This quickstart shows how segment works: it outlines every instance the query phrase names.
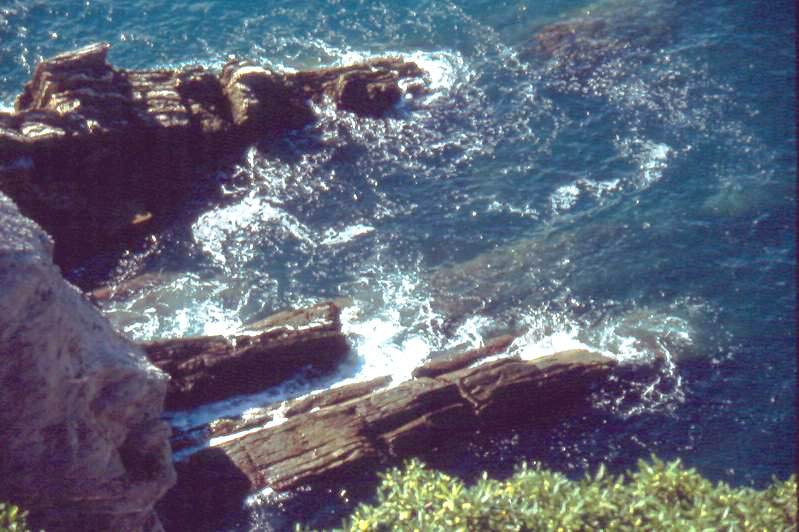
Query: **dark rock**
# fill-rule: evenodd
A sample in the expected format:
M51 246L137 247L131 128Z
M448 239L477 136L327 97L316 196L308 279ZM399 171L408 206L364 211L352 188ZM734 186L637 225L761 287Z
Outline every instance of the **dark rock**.
M381 79L381 75L365 76L358 73L349 73L340 77L337 85L336 100L340 108L351 111L361 115L379 117L399 102L402 92L395 79Z
M105 63L108 45L94 45L41 62L16 103L16 113L0 115L0 159L18 163L0 167L0 188L14 198L23 213L36 220L56 239L55 262L69 266L105 248L123 247L153 230L196 190L195 176L219 163L222 154L220 138L229 133L230 123L225 120L222 89L197 67L179 71L120 71Z
M244 499L253 488L249 479L225 453L217 449L208 449L204 452L193 455L183 462L179 462L175 465L179 472L177 485L170 491L170 495L158 503L156 507L166 529L173 530L218 531L225 516L240 510Z
M538 358L530 362L511 359L505 359L443 375L438 378L457 384L462 395L472 404L475 414L487 423L504 423L517 421L519 412L524 412L540 420L561 416L574 406L575 402L585 399L585 391L615 363L603 355L583 350L569 350Z
M282 312L247 327L242 333L232 337L216 336L163 340L141 344L151 361L171 376L166 399L167 409L182 409L240 394L257 392L282 381L307 366L320 370L331 370L349 351L348 343L340 329L339 308L332 303L322 303L305 309Z
M453 439L480 430L489 431L500 430L519 423L518 412L525 412L525 423L533 423L543 428L541 421L568 414L568 410L585 406L589 391L607 376L614 362L600 355L582 350L558 353L531 361L507 358L474 367L445 373L435 378L418 378L377 392L371 383L353 393L327 401L326 392L290 403L285 410L288 419L280 425L259 428L250 426L237 437L233 434L215 443L213 448L198 451L192 458L201 461L204 453L223 453L248 480L252 489L270 488L278 492L306 485L329 485L354 476L367 475L380 465L391 464L408 457L423 455L447 445ZM194 476L192 461L178 465L179 475ZM184 497L178 487L167 495L165 503L173 497Z
M271 132L277 132L293 129L300 129L312 123L315 119L305 95L291 86L285 77L247 62L232 61L224 66L221 78L225 94L230 103L233 124L253 139Z
M104 250L119 253L184 216L192 199L213 199L220 191L210 177L213 171L239 159L246 148L257 141L307 126L316 120L308 101L322 102L326 94L335 100L340 78L347 97L339 104L357 113L372 116L382 113L399 98L398 79L421 78L423 73L415 64L389 58L344 67L281 75L244 61L230 61L219 76L200 67L188 67L178 70L120 70L106 63L109 45L102 42L40 62L15 104L15 113L0 113L0 189L14 199L23 214L35 220L55 238L55 263L69 268Z
M460 369L464 368L480 360L501 352L508 348L516 337L508 334L497 337L486 341L484 346L455 354L444 359L437 359L427 363L415 369L412 373L413 377L433 377Z
M248 410L246 417L230 418L221 418L210 423L207 427L203 427L190 433L172 439L173 449L195 446L211 438L216 438L230 435L234 433L259 427L275 419L277 412L283 405L273 405ZM337 387L306 397L294 401L290 401L282 415L290 417L316 409L337 404L363 396L386 386L391 382L391 377L385 376L366 381Z
M322 393L316 394L294 401L286 408L285 415L290 417L310 411L316 408L320 408L335 405L365 395L390 384L392 379L387 376L383 376L364 382L355 383L330 389Z
M171 430L161 419L167 376L149 363L140 349L114 332L108 323L77 289L65 282L52 260L52 241L36 224L23 217L9 199L0 192L0 384L0 499L14 502L31 511L30 524L50 530L161 530L152 505L176 482L168 440Z

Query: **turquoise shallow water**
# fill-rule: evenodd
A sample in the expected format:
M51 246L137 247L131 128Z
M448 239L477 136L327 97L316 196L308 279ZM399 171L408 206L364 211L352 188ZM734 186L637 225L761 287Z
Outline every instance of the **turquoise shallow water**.
M796 464L796 253L795 8L792 2L631 0L512 2L174 2L16 1L0 5L0 102L9 107L39 59L97 40L112 42L111 63L131 69L194 63L217 66L233 53L275 68L309 68L392 52L414 59L430 72L431 97L405 103L387 119L358 121L321 107L319 127L255 149L223 181L231 201L201 216L192 226L163 235L149 251L128 256L114 271L117 278L143 272L163 273L161 283L104 309L117 327L136 339L225 330L278 309L340 294L354 298L357 309L344 318L355 347L351 364L329 380L302 379L266 394L273 399L388 372L400 378L432 351L510 328L526 332L516 349L525 356L576 345L592 347L625 361L663 356L668 361L655 377L631 377L626 390L598 398L596 411L544 435L523 432L468 445L441 459L440 466L457 470L465 455L474 469L489 468L502 475L521 459L536 459L574 475L603 461L620 471L652 453L682 459L711 478L762 487L774 475L784 479ZM268 526L271 504L266 501L241 521ZM174 422L191 424L194 413L182 413Z

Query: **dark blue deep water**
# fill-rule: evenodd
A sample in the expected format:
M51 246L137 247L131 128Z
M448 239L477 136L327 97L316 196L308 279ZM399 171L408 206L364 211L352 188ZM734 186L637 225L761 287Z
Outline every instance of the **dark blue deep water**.
M408 100L385 119L357 119L321 105L316 127L252 149L235 169L220 177L230 201L201 215L189 229L161 234L146 252L127 256L115 271L116 280L143 273L157 274L158 282L103 308L118 330L136 339L225 331L279 309L342 295L355 301L343 318L354 347L350 362L330 379L301 378L259 395L217 405L218 411L241 410L251 401L279 400L335 384L390 373L399 381L432 352L465 342L473 345L508 329L523 333L512 349L525 358L579 345L603 352L631 366L659 359L657 370L627 378L619 389L598 395L593 413L561 423L545 435L523 430L470 445L441 458L439 466L456 470L466 457L473 467L505 474L520 460L533 459L575 476L604 462L619 472L653 453L665 459L679 458L711 479L759 487L793 472L797 460L796 297L796 197L795 4L788 0L716 0L364 1L4 1L0 3L0 103L9 108L39 59L99 40L111 42L110 62L124 68L151 68L198 63L214 69L233 53L277 69L304 69L394 53L416 61L429 72L430 96ZM271 516L281 504L266 498L238 517L239 529L281 527ZM199 411L173 414L176 426L190 425L214 413Z

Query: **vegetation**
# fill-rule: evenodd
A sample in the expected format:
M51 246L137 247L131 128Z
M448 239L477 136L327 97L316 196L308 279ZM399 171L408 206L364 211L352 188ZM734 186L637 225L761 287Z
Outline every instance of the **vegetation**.
M574 482L561 474L542 469L539 465L523 466L510 478L504 481L491 480L485 475L473 486L467 487L459 480L429 469L417 460L407 461L404 470L395 468L383 474L376 505L361 504L344 524L344 529L361 531L374 530L476 530L592 531L601 530L714 531L719 530L770 531L797 530L797 484L795 474L785 481L774 480L770 487L762 491L746 488L733 488L722 482L714 485L692 469L686 469L678 460L667 464L654 458L649 462L639 460L638 471L618 476L608 475L603 466L592 476Z
M27 512L22 511L16 506L8 504L9 503L0 502L0 532L25 532L29 531L26 521Z

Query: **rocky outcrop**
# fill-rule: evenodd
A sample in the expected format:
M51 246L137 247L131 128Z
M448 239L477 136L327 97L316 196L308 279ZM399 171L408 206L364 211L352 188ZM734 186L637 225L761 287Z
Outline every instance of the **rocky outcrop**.
M50 530L159 530L161 526L151 507L176 482L168 440L171 430L160 418L166 386L166 376L148 362L141 350L114 332L92 304L85 300L78 290L64 281L52 260L52 241L36 224L23 217L12 202L0 192L0 402L0 500L9 500L31 510L30 524Z
M141 344L148 357L153 363L171 376L167 393L166 404L169 409L183 409L226 398L238 394L253 393L275 385L308 366L317 371L331 370L349 351L347 340L341 331L340 310L333 302L327 302L298 310L281 312L247 327L242 333L231 336L214 336L163 340Z
M125 70L113 68L106 60L109 44L96 44L41 62L15 103L15 113L0 113L0 189L14 199L22 213L38 222L55 240L55 263L69 267L102 250L120 251L185 215L190 198L206 200L220 193L211 172L240 157L244 149L261 139L310 125L315 119L309 102L330 98L340 109L371 117L384 115L401 97L400 80L421 79L424 73L414 64L395 58L375 60L351 66L287 74L278 73L244 61L233 60L224 66L220 76L199 66L172 70Z
M482 347L454 353L445 353L438 356L421 366L413 370L412 376L417 378L422 377L433 377L468 367L480 360L504 351L511 345L515 338L514 335L506 334L486 341Z
M242 423L231 420L216 426L212 445L175 464L179 472L179 483L166 497L158 510L185 524L185 519L213 519L214 515L197 515L203 501L218 489L241 500L248 492L267 487L279 492L305 485L330 485L345 479L369 474L382 466L412 456L423 455L444 447L454 438L480 430L497 431L519 423L518 412L525 412L526 422L542 426L545 421L563 418L568 412L585 404L590 390L602 381L614 364L609 358L585 351L567 351L530 361L506 358L476 366L438 374L435 378L420 377L380 391L386 380L342 387L282 405L281 411L288 419L279 425L262 425L275 416L266 411L257 414L257 422ZM213 484L205 495L198 486L208 486L213 478Z

